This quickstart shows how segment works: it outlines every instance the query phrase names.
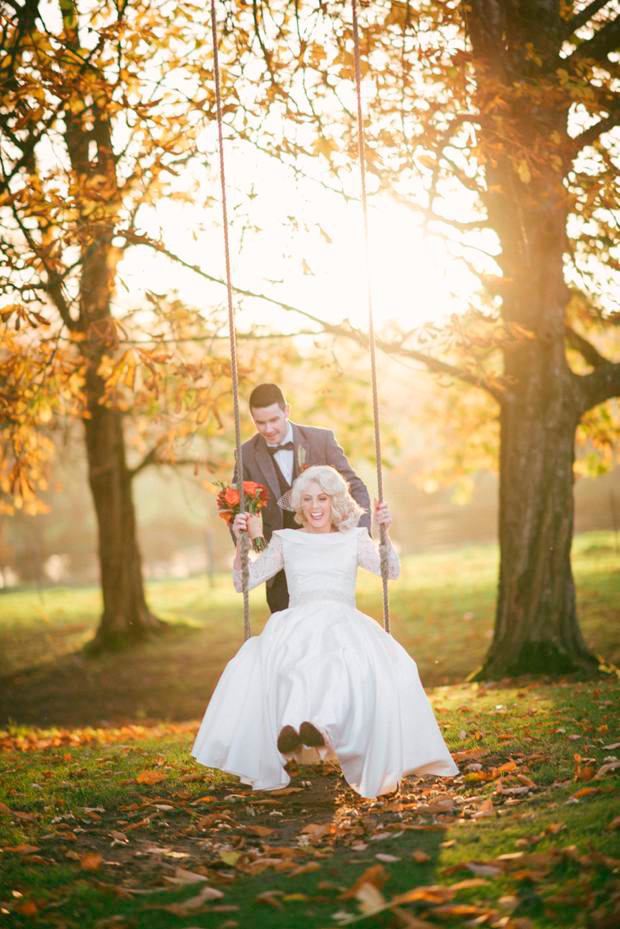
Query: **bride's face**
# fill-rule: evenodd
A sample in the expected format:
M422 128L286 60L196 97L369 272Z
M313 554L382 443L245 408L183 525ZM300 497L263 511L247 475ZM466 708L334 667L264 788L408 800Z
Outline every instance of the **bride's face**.
M304 524L310 531L325 532L331 531L331 522L332 508L330 495L324 492L316 481L310 481L301 495L301 507Z

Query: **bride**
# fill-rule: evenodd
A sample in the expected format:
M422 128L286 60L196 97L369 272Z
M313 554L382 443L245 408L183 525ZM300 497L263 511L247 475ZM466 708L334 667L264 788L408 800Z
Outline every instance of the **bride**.
M339 473L330 466L311 466L293 482L289 505L302 528L275 531L268 546L249 566L249 587L255 587L284 568L290 593L290 608L273 614L260 635L248 639L225 668L208 705L191 753L199 763L237 775L255 789L267 790L285 787L290 779L284 765L293 756L303 763L319 758L336 758L349 785L363 797L371 798L396 790L404 774L452 776L459 772L445 744L419 678L417 666L404 649L371 618L355 609L355 584L358 565L380 575L380 555L366 528L356 527L361 511ZM254 517L239 513L232 526L238 543L232 575L236 589L241 591L240 533L258 534ZM400 561L387 536L389 577L398 578ZM391 516L385 503L376 506L377 522L389 529Z

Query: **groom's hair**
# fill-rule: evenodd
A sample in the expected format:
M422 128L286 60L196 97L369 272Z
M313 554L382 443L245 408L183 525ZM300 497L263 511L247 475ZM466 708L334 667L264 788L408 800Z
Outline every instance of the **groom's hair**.
M280 388L276 384L268 383L258 385L253 389L250 395L249 402L250 409L264 408L276 403L284 410L286 403L284 396Z

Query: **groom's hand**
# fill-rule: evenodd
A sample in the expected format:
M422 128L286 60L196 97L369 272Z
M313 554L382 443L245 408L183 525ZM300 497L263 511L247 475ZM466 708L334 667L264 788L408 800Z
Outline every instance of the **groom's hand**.
M247 513L238 513L235 517L232 526L233 532L237 541L239 541L242 533L247 531L248 526L249 514Z

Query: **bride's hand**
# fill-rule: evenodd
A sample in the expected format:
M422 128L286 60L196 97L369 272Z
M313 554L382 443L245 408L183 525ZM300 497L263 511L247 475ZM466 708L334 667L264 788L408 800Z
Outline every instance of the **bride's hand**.
M392 516L386 503L381 503L375 500L375 518L378 525L384 527L387 532L392 524Z
M240 537L243 532L248 532L251 540L263 535L262 518L259 514L251 514L246 512L237 514L233 522L232 527L235 538L239 541Z

